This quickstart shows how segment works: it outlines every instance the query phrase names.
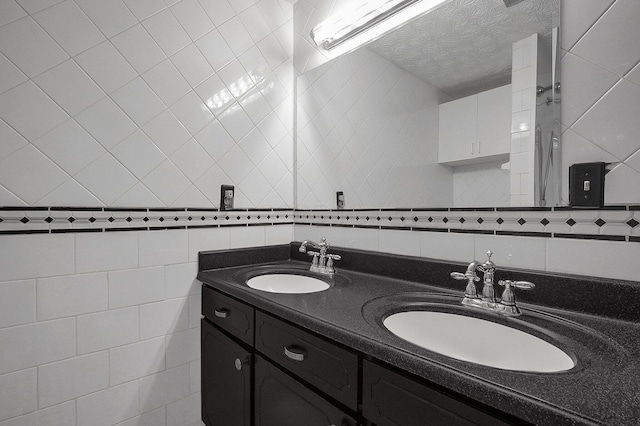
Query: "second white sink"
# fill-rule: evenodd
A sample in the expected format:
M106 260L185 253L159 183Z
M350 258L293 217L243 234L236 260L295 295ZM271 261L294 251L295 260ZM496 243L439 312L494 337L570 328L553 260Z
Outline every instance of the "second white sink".
M316 278L303 275L274 273L256 276L247 280L247 285L252 288L266 292L292 294L301 294L318 292L326 290L331 286L324 281Z
M393 314L383 320L384 326L391 332L404 340L431 351L460 360L506 370L548 373L569 370L575 366L574 360L562 350L547 341L517 329L493 322L464 315L430 311L410 311Z

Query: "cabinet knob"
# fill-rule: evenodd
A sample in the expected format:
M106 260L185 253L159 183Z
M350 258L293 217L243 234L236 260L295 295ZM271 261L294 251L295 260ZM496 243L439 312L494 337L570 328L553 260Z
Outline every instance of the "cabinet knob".
M219 308L221 309L215 309L214 311L214 315L219 318L226 318L228 317L230 313L228 309L224 308Z
M284 347L284 354L290 359L295 361L300 362L304 361L306 355L303 351L294 349L293 345L292 346Z
M236 370L241 371L243 365L248 365L249 363L249 359L242 361L238 358L236 358L234 362L234 367L235 365Z

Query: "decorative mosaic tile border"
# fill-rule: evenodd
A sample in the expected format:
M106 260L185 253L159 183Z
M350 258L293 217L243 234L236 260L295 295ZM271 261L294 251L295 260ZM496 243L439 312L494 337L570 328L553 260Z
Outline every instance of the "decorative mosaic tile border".
M553 238L565 238L636 242L640 242L640 206L616 206L593 210L575 209L567 207L549 208L487 208L465 209L453 208L431 209L370 209L338 210L295 210L294 223L321 226L334 226L359 228L482 234Z
M60 207L2 207L0 211L0 234L67 233L130 231L229 227L234 226L257 226L293 224L294 209L237 209L225 211L214 209L183 208L179 209L132 208L128 209L109 208L73 207L68 208Z
M376 229L505 235L533 237L587 239L634 242L640 242L640 206L630 205L591 210L575 209L565 207L553 208L487 208L465 209L453 208L431 209L374 209L330 210L258 209L237 209L226 211L215 209L181 208L141 208L43 207L0 207L0 234L67 233L162 230L246 226L288 225L295 224Z

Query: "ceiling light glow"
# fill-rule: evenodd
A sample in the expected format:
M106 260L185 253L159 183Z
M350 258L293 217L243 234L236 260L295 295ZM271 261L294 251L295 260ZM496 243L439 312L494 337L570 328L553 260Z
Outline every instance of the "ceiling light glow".
M369 41L412 19L433 9L448 0L360 0L351 2L349 6L336 15L332 16L312 29L311 38L317 46L321 46L327 50L331 50L349 41L349 47L344 49L352 49Z

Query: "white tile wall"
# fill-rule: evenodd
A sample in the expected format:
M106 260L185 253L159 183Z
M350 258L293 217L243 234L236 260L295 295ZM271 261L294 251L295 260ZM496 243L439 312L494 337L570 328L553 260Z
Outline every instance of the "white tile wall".
M189 363L181 366L165 370L159 373L141 378L139 382L140 386L140 411L143 412L149 411L185 397L190 394L190 370Z
M366 49L358 49L299 77L297 113L298 208L335 208L336 191L344 191L347 208L442 205L453 205L453 173L450 167L437 164L437 143L429 144L428 140L437 141L438 105L444 97L437 90Z
M166 426L166 411L165 406L157 409L140 415L124 422L118 424L117 426Z
M488 206L501 207L509 206L511 201L510 196L510 172L501 168L502 163L485 163L473 165L459 166L453 168L453 207L484 207Z
M74 356L76 352L76 330L74 317L58 320L48 321L19 326L0 329L0 340L2 344L0 350L2 362L0 366L0 374L11 372L60 360Z
M147 340L128 345L117 347L110 350L110 382L111 386L127 382L152 374L165 370L165 336Z
M35 279L23 281L5 282L0 284L0 327L7 327L35 322L36 318L36 297L35 299L36 283Z
M217 205L220 183L236 184L240 202L252 207L256 199L273 207L272 199L291 207L293 196L293 39L292 4L284 0L167 0L160 2L81 0L7 0L0 4L0 205L89 205L210 207ZM199 250L286 243L293 239L317 238L329 228L345 246L386 251L386 246L409 231L386 231L381 244L379 230L284 225L264 227L192 229L159 240L179 242L180 250L159 253L144 232L52 235L1 235L0 248L0 426L88 423L88 413L101 412L105 424L154 425L198 423L200 394L198 348L200 294L193 271ZM640 82L636 44L628 41L636 5L633 0L591 2L585 7L577 0L564 0L564 46L563 68L575 74L591 73L596 78L570 87L577 76L565 76L567 91L563 99L574 119L564 136L572 135L582 161L601 161L604 154L626 162L607 177L608 182L632 182L638 170L637 148L626 136L635 130L623 122L625 148L610 154L614 121L635 107L635 86ZM420 232L419 247L412 243L416 255L464 261L483 256L485 243L500 249L504 262L514 266L625 279L638 279L638 244L554 239L522 239L523 244L536 250L533 257L522 256L511 238ZM115 149L133 134L146 136L166 158L147 175L148 163L128 162L125 148ZM155 272L162 285L143 279L142 285L151 287L154 301L148 301L126 285L139 268ZM232 62L258 78L247 83L253 88L241 96L223 69ZM256 140L242 140L257 129L272 149L257 166L247 150ZM201 155L194 139L214 162L203 174L183 170L190 157ZM297 45L296 65L300 71L324 62L303 46ZM257 193L244 195L242 181L257 168L262 177ZM60 91L72 74L85 90ZM613 48L598 40L602 32L621 42ZM104 278L108 288L114 288L113 306L105 305ZM312 11L300 0L296 18L304 19ZM315 7L327 14L336 2L319 2ZM218 107L212 100L231 94L231 103ZM170 314L171 321L151 324L155 315ZM580 254L593 257L592 265L585 269ZM61 11L78 18L61 24ZM596 130L590 120L612 124ZM77 303L54 300L65 293ZM356 130L343 125L336 130L350 134ZM229 176L236 170L243 170L237 182ZM141 95L140 103L130 97L134 90ZM322 114L323 120L336 120L331 114ZM608 198L617 193L608 185ZM196 62L180 62L184 55ZM206 82L194 86L208 72ZM298 162L310 155L302 151ZM344 167L349 157L335 167ZM576 96L589 93L588 100ZM241 163L224 163L231 158Z
M175 331L183 330L188 328L188 298L178 298L155 303L148 304L140 307L140 339L146 339L169 334Z
M153 267L109 272L109 308L114 309L127 306L138 305L163 300L165 296L165 267Z
M81 274L41 279L37 279L37 312L39 321L58 318L73 316L106 310L108 305L107 273L97 273L95 274Z
M598 241L588 241L577 239L471 234L460 234L452 232L411 231L403 230L351 228L299 225L295 225L294 230L295 241L316 240L324 236L331 244L338 245L341 237L334 232L339 232L344 240L347 247L451 261L469 262L475 259L484 260L488 249L495 253L492 258L499 267L516 268L636 281L640 275L640 244L632 242Z
M139 309L135 306L79 316L77 319L77 349L78 353L83 354L105 349L134 342L139 340L141 333L139 332L140 326Z
M533 137L535 130L531 123L536 123L536 100L535 93L537 82L538 35L536 34L512 44L512 98L517 100L512 106L512 126L511 135L512 139L509 169L511 185L510 190L510 205L516 207L534 205L534 161L533 154L535 141Z
M1 236L0 241L4 259L13 263L2 265L0 285L0 426L53 424L60 425L118 424L159 426L166 423L184 426L198 423L200 415L200 284L195 279L197 268L197 252L206 249L229 249L233 240L235 247L289 243L293 238L293 225L161 231L138 231L91 234ZM177 240L181 245L180 250L163 253L154 244L175 245ZM153 266L141 265L156 256L164 263L155 261ZM43 257L41 263L31 258L28 253ZM120 255L121 250L127 252L126 263Z
M0 184L4 193L0 203L39 205L54 202L58 205L130 206L143 200L147 206L188 206L182 203L197 202L197 207L215 207L219 202L218 188L222 184L234 184L240 192L253 195L236 199L236 207L292 207L293 165L286 157L293 151L293 127L292 32L293 5L286 0L248 0L232 7L226 0L194 0L158 1L117 0L13 1L3 2L0 27L0 127L13 134L8 151L0 151ZM268 167L257 169L253 180L243 180L248 175L210 175L205 185L195 183L209 170L222 168L227 171L225 152L234 147L247 155L234 157L233 169L253 170L257 159L273 153L280 160L277 179ZM220 126L218 134L197 134L210 123ZM275 127L261 123L269 114L281 123ZM227 93L232 94L228 102L216 103ZM170 156L188 141L189 145L175 156ZM232 145L218 150L217 145ZM243 139L253 130L250 140ZM212 157L202 157L205 150Z
M136 401L139 397L139 387L138 382L134 381L117 386L113 386L107 389L77 399L77 426L110 426L127 419L134 417L139 414L139 407Z
M566 129L563 135L562 164L564 202L568 201L568 169L570 165L583 162L607 162L614 163L612 171L607 174L605 181L605 203L640 203L640 192L628 190L640 185L640 168L636 159L640 149L638 115L638 100L640 96L640 82L637 77L640 50L637 42L639 34L635 22L640 14L640 5L634 0L611 0L585 3L578 0L563 0L562 5L563 28L561 45L564 55L561 62L563 88L562 109L562 122Z
M15 417L4 422L0 422L0 426L39 426L47 424L59 426L74 424L76 416L75 400L67 402L21 416Z
M37 407L37 369L24 370L4 375L0 375L0 421L9 418L34 411Z
M50 406L104 389L109 386L109 359L108 350L87 355L72 358L38 367L38 406L42 408Z

